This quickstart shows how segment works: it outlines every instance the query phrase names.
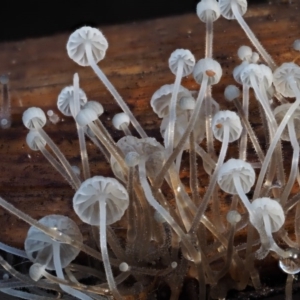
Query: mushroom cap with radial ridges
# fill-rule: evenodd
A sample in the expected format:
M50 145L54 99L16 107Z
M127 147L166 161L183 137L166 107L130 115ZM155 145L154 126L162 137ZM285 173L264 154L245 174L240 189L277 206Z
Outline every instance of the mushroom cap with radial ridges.
M193 71L195 64L195 58L193 54L188 50L184 49L178 49L171 53L171 54L169 58L169 67L172 73L175 75L177 74L178 65L180 60L184 61L183 62L183 68L182 77L184 77L190 75Z
M288 83L288 78L290 78L295 81L295 82L298 87L299 90L300 88L300 68L297 64L293 63L284 63L274 71L273 76L273 80L275 88L275 89L285 97L294 97L296 96L290 86L289 81Z
M72 86L68 86L64 88L63 88L58 97L57 104L57 106L61 113L66 116L72 116L70 105L73 101L74 103L74 87ZM82 108L87 101L87 98L85 93L80 87L79 89L79 98L80 108Z
M272 85L273 81L273 73L271 69L267 66L264 64L260 64L259 66L261 70L263 77L263 81L260 83L263 83L265 89L269 89Z
M239 117L236 113L232 111L227 110L225 111L220 111L215 114L212 121L212 130L215 138L220 141L222 142L224 137L224 128L225 126L229 126L229 142L232 142L238 140L242 132L242 125Z
M158 116L159 118L163 118L169 114L169 107L174 87L174 84L166 84L161 87L156 91L153 94L151 99L150 104L153 110ZM179 90L177 96L177 104L181 98L184 97L191 97L191 94L189 90L180 85Z
M125 126L129 126L130 122L130 119L128 115L127 114L122 112L122 113L115 114L112 120L113 126L118 130L122 130L121 125L124 124Z
M39 149L37 145L37 141L42 144L43 148L44 147L46 146L46 142L40 135L36 130L33 129L29 131L26 137L26 142L29 148L34 151L38 151Z
M106 224L109 225L114 223L122 218L129 204L129 199L127 191L123 185L119 183L116 179L102 176L95 176L84 181L73 197L73 207L77 215L82 221L90 225L99 226L100 222L100 210L99 201L105 201L106 205Z
M103 106L98 102L96 101L90 100L88 101L87 101L83 107L85 110L85 108L92 109L97 115L99 117L103 114L104 110Z
M98 115L97 114L93 109L89 108L84 108L80 110L75 119L78 124L83 127L94 121L98 119Z
M276 120L279 125L285 116L288 110L291 106L293 104L289 103L285 103L276 107L273 112ZM291 116L290 121L292 121L295 128L295 132L297 139L300 139L300 107L298 107ZM290 137L288 129L288 126L286 126L283 131L281 135L281 139L285 141L290 141Z
M50 259L45 269L51 270L55 270L53 258L53 246L55 243L60 245L60 259L62 267L63 268L69 265L72 260L79 254L80 250L79 250L68 244L58 242L52 239L47 235L36 228L31 226L28 232L24 245L25 250L28 257L33 263L38 263L44 266L48 259ZM81 241L83 240L81 233L76 223L68 217L60 215L48 215L37 221L42 224L51 228L55 228L61 232L71 237L76 238L76 240Z
M215 0L201 0L197 5L196 11L197 15L201 21L205 23L206 22L208 21L207 15L207 11L208 13L210 10L210 15L213 22L217 20L220 16L220 10L218 2Z
M233 71L233 76L236 82L240 84L243 84L241 77L241 75L243 71L249 64L249 62L247 61L243 61L240 65L236 66Z
M222 16L227 19L235 19L235 15L234 15L232 10L231 3L234 1L237 3L238 9L241 15L243 15L246 13L247 9L247 0L223 0L219 0L220 11Z
M211 58L203 58L205 59L200 59L196 64L194 68L193 75L196 82L201 85L204 76L207 76L208 80L208 85L212 85L216 84L220 81L222 74L222 69L219 63Z
M283 225L285 221L285 215L282 206L275 200L270 198L264 197L262 198L258 198L254 200L251 204L252 208L254 212L253 214L250 214L250 221L254 227L259 228L261 227L263 220L263 214L267 214L268 215L270 220L271 230L273 232L277 232Z
M257 83L259 83L263 82L264 78L264 72L260 65L256 64L249 64L245 66L240 75L240 77L242 84L249 86L252 86L251 81L251 76L254 76L256 79Z
M38 124L39 128L41 128L45 125L47 120L44 111L40 108L36 107L33 107L29 108L23 112L22 120L25 127L26 127L29 129L39 129L35 127L32 121L33 121L34 118L35 120Z
M105 57L105 54L108 47L108 43L106 39L100 30L87 26L83 26L71 34L67 43L67 51L70 58L74 61L81 66L89 66L88 58L87 58L85 46L88 44L91 46L92 55L96 63L97 63Z
M222 165L219 172L217 180L219 185L222 190L230 194L237 194L237 191L235 187L234 180L234 175L237 175L240 179L241 185L244 192L247 193L249 192L255 181L255 173L253 167L248 163L242 160L238 159L230 159Z

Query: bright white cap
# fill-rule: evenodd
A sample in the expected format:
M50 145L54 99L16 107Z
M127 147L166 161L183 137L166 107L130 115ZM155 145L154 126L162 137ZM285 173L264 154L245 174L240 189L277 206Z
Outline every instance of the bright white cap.
M258 53L257 52L253 52L250 60L251 63L257 63L258 62L260 58Z
M94 121L98 119L97 113L93 110L89 108L85 108L85 109L80 110L75 119L78 124L83 127Z
M33 263L29 269L29 276L30 276L32 280L37 281L43 276L43 273L45 269L45 266L42 266L42 265L38 263L34 263L34 265Z
M283 225L285 221L285 217L284 212L282 207L277 201L270 198L265 197L263 198L259 198L254 200L251 205L254 211L254 213L250 215L250 222L257 228L263 220L264 215L268 216L270 220L271 232L275 232L279 230Z
M239 97L240 95L240 91L238 87L234 85L229 85L225 88L224 92L224 96L226 100L231 101Z
M243 61L250 61L251 58L253 53L251 48L248 46L243 46L239 47L239 48L237 53L239 58Z
M237 194L237 191L235 187L234 180L234 176L238 176L240 180L242 188L245 193L249 192L255 181L255 173L253 167L248 163L242 160L238 159L230 159L222 165L219 172L217 181L221 189L226 192L230 194Z
M242 80L241 79L241 75L243 71L249 64L249 62L247 61L243 61L240 65L236 66L233 71L233 76L236 82L240 83L238 84L243 84Z
M183 67L182 78L191 74L194 68L195 64L195 58L193 54L188 50L184 49L177 49L170 55L169 62L169 67L172 73L175 75L177 74L178 65L180 60L184 61L183 62Z
M74 87L72 86L68 86L64 88L63 88L58 97L57 104L57 106L61 113L66 116L72 116L71 109L70 107L73 102L74 104ZM85 92L81 89L79 89L79 98L80 108L82 108L87 101L87 98Z
M298 39L294 41L293 45L293 49L297 51L300 51L300 39Z
M127 166L132 167L133 167L139 164L140 160L140 155L136 152L132 152L134 151L127 153L125 157L125 162Z
M126 262L122 262L119 266L119 270L122 272L124 272L129 271L130 267L129 266Z
M275 89L285 97L294 97L296 96L291 87L288 79L294 80L296 85L300 86L300 67L294 63L284 63L279 67L277 68L273 74L274 80Z
M251 76L253 76L255 77L257 82L263 82L264 78L264 72L260 65L254 64L248 64L243 70L241 73L241 80L243 84L248 86L252 86L251 81Z
M121 126L124 124L125 126L129 126L130 122L130 120L129 116L125 113L122 112L115 115L114 116L112 120L113 126L118 130L122 130Z
M241 217L240 213L235 210L232 210L228 212L226 218L229 223L234 224L238 223L241 219Z
M208 20L207 16L209 15L213 22L217 20L220 16L220 10L218 2L215 0L202 0L197 4L197 8L196 9L197 15L202 22L207 22Z
M104 111L103 107L99 102L90 100L91 101L89 101L85 104L83 108L87 108L92 109L96 113L98 117L102 115Z
M35 129L42 128L46 123L46 116L42 109L41 109L37 107L30 107L32 108L28 108L23 114L22 119L24 126L28 128L29 129ZM33 123L33 119L34 119L38 126L38 128L35 127Z
M193 73L193 74L195 81L199 84L201 84L204 76L208 76L208 84L211 85L217 84L219 82L222 75L222 69L220 65L217 61L210 58L206 58L199 60L196 64Z
M273 81L273 73L271 69L267 66L263 64L260 64L259 66L261 70L263 77L263 81L264 87L265 89L269 89L272 85Z
M105 201L106 205L106 224L109 225L114 223L122 218L129 204L129 199L128 194L124 186L116 179L102 176L95 176L84 181L73 197L73 207L76 213L82 221L90 225L99 226L100 222L100 208L99 201Z
M195 106L195 102L196 102L194 98L192 97L182 97L179 102L179 107L183 110L193 110Z
M37 147L37 143L38 143L44 147L46 146L46 142L40 135L36 130L30 130L27 135L26 138L26 142L30 149L34 151L38 151L39 149L38 145Z
M229 142L232 142L236 140L240 137L242 130L242 125L239 117L236 113L232 111L227 110L225 111L220 111L215 114L212 121L212 130L215 138L220 141L222 142L224 137L224 134L225 126L229 126Z
M247 0L219 0L220 10L221 13L224 18L229 19L236 19L234 14L232 8L233 5L236 5L240 15L244 15L247 10ZM234 1L234 4L233 3Z
M86 46L91 47L91 52L94 60L97 63L105 57L105 54L108 47L108 43L102 32L97 29L88 26L84 26L72 33L70 36L66 46L69 57L81 66L89 66L89 64L86 52Z

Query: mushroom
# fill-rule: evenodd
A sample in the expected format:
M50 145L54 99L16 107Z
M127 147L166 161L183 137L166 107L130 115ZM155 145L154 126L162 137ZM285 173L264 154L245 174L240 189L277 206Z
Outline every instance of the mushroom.
M42 128L46 123L46 117L44 112L39 108L35 107L31 107L26 110L23 114L22 119L24 125L29 129L35 129L41 137L51 149L61 163L66 172L71 179L76 189L80 186L81 183L79 179L68 162L65 157L59 149L52 140Z
M76 213L83 222L95 226L100 226L100 244L103 262L109 287L112 293L116 299L123 299L117 288L113 275L108 255L106 235L106 226L114 223L122 218L129 204L129 200L127 192L123 185L120 184L116 179L107 177L95 176L84 181L73 197L73 206Z
M51 238L47 235L36 228L32 226L28 231L24 246L28 258L33 262L41 265L42 269L55 270L58 278L64 279L63 268L69 265L72 260L79 254L79 250L67 244L62 243ZM59 215L48 215L39 220L40 223L53 229L60 233L61 232L71 237L82 241L82 235L76 223L67 217ZM92 298L70 287L64 285L60 285L62 290L80 299L88 300L92 300ZM38 277L33 279L38 280ZM38 275L36 272L34 275Z
M145 132L130 110L125 102L115 88L111 83L106 76L99 67L97 63L104 58L106 51L108 47L108 43L102 32L97 29L88 26L84 26L77 30L71 34L67 43L67 50L69 57L77 63L82 66L90 66L112 95L118 104L121 108L129 117L133 125L141 137L147 137Z
M123 113L119 113L115 115L114 116L112 120L113 125L117 130L121 130L125 133L124 134L128 136L132 135L130 129L129 130L130 119L127 114Z

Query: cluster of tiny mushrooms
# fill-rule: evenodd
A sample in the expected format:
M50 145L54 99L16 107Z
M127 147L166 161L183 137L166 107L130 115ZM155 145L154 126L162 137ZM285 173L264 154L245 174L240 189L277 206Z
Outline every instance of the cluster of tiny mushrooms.
M29 132L25 140L32 150L39 151L74 189L73 208L80 219L91 226L98 234L94 236L95 248L85 245L77 224L66 216L48 215L36 221L0 197L0 206L31 225L25 241L25 251L1 244L0 249L33 262L27 274L20 273L1 257L0 264L14 277L0 282L2 292L24 299L55 299L49 290L59 293L62 299L123 299L129 295L136 297L142 293L150 294L158 280L169 286L171 299L178 299L185 276L195 277L199 285L197 299L225 299L229 289L244 290L250 283L256 290L262 287L255 261L263 259L270 253L278 259L280 268L288 274L286 298L291 299L293 275L300 271L300 194L291 196L292 187L299 182L300 67L293 62L283 63L279 68L259 42L243 18L247 8L247 0L201 0L197 6L197 15L206 25L206 46L205 57L196 62L194 55L187 49L176 49L169 57L169 68L175 76L174 83L164 85L154 92L150 102L154 112L162 119L160 130L164 145L147 135L120 95L98 65L105 55L109 43L98 29L85 26L72 33L67 43L68 56L82 67L90 66L124 112L115 115L112 121L114 127L124 133L124 137L115 142L103 125L100 118L104 110L100 102L87 100L86 94L79 86L78 74L74 75L72 86L65 87L58 96L57 107L63 115L74 118L78 134L82 166L82 174L70 164L43 128L47 121L45 114L40 108L32 107L24 111L22 119ZM237 50L241 63L234 69L233 76L240 87L229 85L224 92L225 99L234 103L237 112L219 109L219 105L212 97L212 88L222 78L222 67L213 57L213 24L221 15L227 19L236 19L252 43L257 52L244 45ZM91 177L86 146L86 137L99 148L110 165L116 178L97 176ZM264 152L249 122L249 101L257 101L270 145ZM189 152L191 194L188 194L179 176L184 151ZM95 267L71 264L80 251L103 263L105 274ZM281 140L289 141L293 150L288 178L286 182L283 164ZM225 220L219 217L219 189L231 196L232 201ZM203 196L199 192L197 158L210 179ZM291 238L283 227L287 213L295 209L295 239ZM122 218L126 221L126 235L118 238L110 225ZM192 75L200 87L199 91L191 91L181 85L181 78ZM235 234L247 226L247 242L238 246L233 243ZM238 144L238 158L226 158L229 142ZM246 161L250 142L254 148L257 160L250 163ZM173 192L174 206L168 202L162 184ZM222 143L218 158L214 153L214 139ZM94 278L95 284L86 285L80 281L85 278ZM210 202L213 217L205 215ZM294 43L294 50L300 50L299 40ZM31 293L18 289L32 286ZM211 244L205 238L209 233L212 238ZM131 125L135 129L137 137L131 133ZM285 244L280 247L279 240ZM207 149L202 147L204 141Z

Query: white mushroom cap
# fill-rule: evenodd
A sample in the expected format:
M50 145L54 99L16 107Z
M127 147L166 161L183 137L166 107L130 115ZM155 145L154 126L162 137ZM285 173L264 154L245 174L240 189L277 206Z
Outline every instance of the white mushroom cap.
M134 166L138 165L138 164L140 160L140 155L136 152L128 152L126 155L124 160L125 160L126 165L130 167L134 167Z
M174 88L174 84L166 84L168 85L164 85L157 90L153 95L151 99L150 104L153 110L158 116L159 118L163 118L169 114L169 105L171 100L172 94ZM184 88L183 86L179 86L179 90L178 92L177 99L180 99L184 97L191 97L191 94L188 89Z
M280 124L286 114L288 110L291 106L293 104L289 103L285 103L276 107L273 112L274 114L274 116L278 124ZM295 131L297 139L300 139L300 107L298 107L294 112L290 120L291 121L294 123ZM288 129L288 127L286 126L283 131L281 135L281 139L285 141L291 141Z
M270 220L271 230L271 232L275 232L279 230L283 225L285 221L285 217L284 212L282 207L277 201L270 198L265 197L263 198L259 198L254 200L251 205L253 209L254 213L250 215L250 221L255 228L260 228L261 226L261 222L263 222L263 218L264 214L268 216Z
M92 109L96 113L98 117L102 115L104 111L103 105L99 103L99 102L91 100L87 101L86 103L83 107L83 108L87 108Z
M238 51L237 53L239 58L243 61L247 61L249 62L251 58L253 53L252 49L248 46L242 45L244 46L239 47Z
M231 6L231 2L232 4L233 0L219 0L220 10L221 13L224 18L229 19L235 19ZM247 0L235 0L238 6L238 9L241 15L244 15L247 10Z
M128 115L127 114L122 112L122 113L115 114L112 120L113 126L118 130L122 130L121 125L124 124L125 126L129 126L130 122L130 119Z
M295 95L289 84L288 79L288 78L292 78L296 83L299 88L300 84L300 67L294 63L283 63L282 65L275 70L273 74L274 78L274 83L276 90L284 96L287 97L295 97Z
M97 114L93 109L89 108L84 108L80 110L76 117L76 121L79 125L83 127L94 121L98 119L98 115Z
M203 58L205 59L200 59L196 64L194 68L193 74L195 81L199 84L201 84L204 76L208 76L208 84L211 85L217 84L219 82L222 75L222 69L220 65L217 61L210 58Z
M29 129L38 129L34 127L32 120L35 119L39 126L39 128L42 128L46 123L46 116L42 109L41 109L37 107L31 107L24 111L22 118L22 119L24 126L28 128Z
M195 107L196 102L194 98L192 97L182 97L179 102L179 107L183 110L193 110Z
M243 61L240 65L236 66L233 71L233 76L236 82L240 83L238 84L243 84L241 77L241 75L243 71L249 64L249 62L247 61Z
M26 138L26 142L30 149L34 151L38 151L39 149L37 145L37 142L41 143L44 148L46 146L46 142L40 135L36 130L30 130L27 135Z
M259 65L255 64L248 64L243 70L241 73L240 77L243 84L248 86L252 86L250 78L251 76L255 76L257 82L263 82L264 78L264 74L263 70Z
M219 172L217 181L221 189L226 192L230 194L237 194L237 191L235 187L233 177L235 175L239 176L242 187L245 193L249 192L255 181L255 174L254 170L250 164L242 160L238 159L230 159L222 165Z
M220 16L220 10L218 2L215 0L202 0L197 4L196 13L197 11L197 15L202 22L207 22L207 12L210 12L210 15L213 22L217 20Z
M241 217L240 213L235 210L230 210L227 214L226 218L229 223L234 224L238 223L241 219Z
M57 104L57 106L61 113L66 116L72 116L71 107L72 103L74 103L74 87L72 86L68 86L64 88L63 88L58 97ZM80 108L82 108L87 101L87 98L85 92L81 89L79 89L79 98Z
M108 43L106 39L100 30L88 26L84 26L77 30L71 34L67 43L67 50L69 57L81 66L89 66L89 63L86 54L85 46L88 44L91 46L92 54L94 59L97 63L104 58L106 51L108 47Z
M273 73L271 69L267 66L263 64L260 64L259 66L261 69L263 77L264 88L267 89L268 89L272 86L273 80Z
M239 117L236 113L232 111L227 110L225 111L220 111L215 114L212 121L212 130L214 135L217 140L222 141L223 141L224 133L224 128L225 126L229 126L229 142L233 142L239 138L242 132L242 125Z
M119 183L116 179L102 176L95 176L84 181L73 197L73 206L76 213L83 222L92 225L99 226L100 218L99 201L106 201L106 224L109 225L114 223L122 218L129 204L129 199L128 194L123 185Z
M178 49L171 53L169 60L169 67L171 71L174 75L176 75L178 67L179 61L182 60L183 62L183 67L182 78L191 74L194 68L195 64L195 58L193 54L188 50L184 49Z
M44 233L32 226L28 231L24 246L26 253L28 257L32 262L41 264L47 269L51 270L55 270L53 258L53 244L59 244L60 248L60 256L61 264L63 268L69 265L72 260L79 254L80 250L77 249L68 244L57 242ZM59 215L48 215L39 220L39 223L58 230L71 237L76 238L76 240L82 240L82 236L80 231L76 223L69 218L65 216ZM45 265L48 260L47 266Z
M300 39L296 39L293 44L293 49L297 51L300 51Z
M259 61L260 57L258 53L257 52L253 52L250 60L251 63L257 63Z
M238 87L234 85L229 85L225 88L224 92L224 96L226 100L231 101L232 101L240 96L240 91Z

